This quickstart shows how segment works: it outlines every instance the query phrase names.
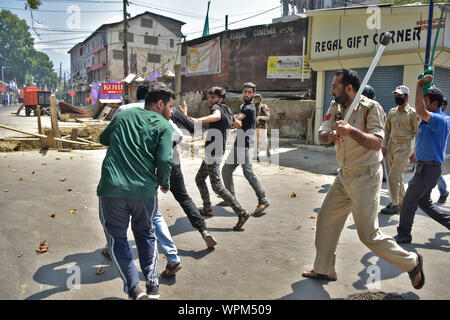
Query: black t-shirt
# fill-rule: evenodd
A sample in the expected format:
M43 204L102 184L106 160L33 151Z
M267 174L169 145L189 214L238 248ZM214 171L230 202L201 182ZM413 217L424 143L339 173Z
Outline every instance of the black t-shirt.
M253 102L248 102L250 103L243 104L240 109L240 113L244 113L245 117L242 121L242 128L241 126L242 131L238 129L237 135L242 134L248 131L249 130L255 130L256 126L256 108ZM253 134L252 133L250 137L248 134L245 138L245 147L249 149L250 143L250 138L254 140ZM237 142L239 140L236 140L236 144Z
M217 103L210 108L212 114L215 110L219 110L221 114L221 120L214 122L209 123L209 127L206 139L205 148L209 145L215 141L216 137L218 137L220 132L222 140L223 151L222 155L224 154L227 135L227 129L229 129L227 121L224 115L223 114L222 109ZM215 152L214 149L211 153L212 156L215 156Z

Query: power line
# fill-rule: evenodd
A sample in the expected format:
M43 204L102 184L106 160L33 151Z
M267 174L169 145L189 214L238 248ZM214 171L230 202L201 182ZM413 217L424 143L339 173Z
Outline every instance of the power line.
M255 17L259 16L279 8L281 7L279 6L272 8L262 12L245 18L229 23L228 22L228 26L247 20L251 19ZM186 34L185 36L203 32L203 30L200 31L192 32ZM223 25L209 29L212 30L222 28L226 27L224 26L226 25Z
M81 10L80 13L90 13L109 12L121 12L121 10ZM38 10L33 10L34 13L41 12L64 13L70 13L70 11L64 10L54 10L36 9ZM1 7L0 8L0 9L11 10L25 11L29 11L30 9L19 8Z

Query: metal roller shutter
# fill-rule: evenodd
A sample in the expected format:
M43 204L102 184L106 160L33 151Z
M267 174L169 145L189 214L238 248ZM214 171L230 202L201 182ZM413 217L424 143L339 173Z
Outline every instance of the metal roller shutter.
M435 67L435 75L434 82L437 87L443 91L444 95L445 96L446 96L448 100L450 97L450 69L443 68L439 67ZM446 153L450 155L450 143L447 143L447 148ZM450 116L450 109L448 106L445 113Z
M392 93L398 85L404 84L403 83L404 66L389 66L385 67L377 67L374 71L368 84L374 88L376 95L376 99L383 107L386 113L387 114L392 107L395 107L394 97ZM325 83L324 114L328 109L333 98L329 93L336 70L327 71L325 77ZM362 82L369 68L356 68L352 70L357 71L360 81Z
M436 86L443 91L445 97L446 96L448 100L450 96L450 69L449 69L437 67L435 69L435 77L434 81ZM447 115L449 115L450 117L450 108L447 107L446 111Z

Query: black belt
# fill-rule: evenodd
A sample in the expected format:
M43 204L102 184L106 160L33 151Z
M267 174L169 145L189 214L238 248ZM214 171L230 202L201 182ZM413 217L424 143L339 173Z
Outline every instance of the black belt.
M420 165L428 165L441 166L442 164L443 163L437 162L433 162L421 161L417 161L417 164Z

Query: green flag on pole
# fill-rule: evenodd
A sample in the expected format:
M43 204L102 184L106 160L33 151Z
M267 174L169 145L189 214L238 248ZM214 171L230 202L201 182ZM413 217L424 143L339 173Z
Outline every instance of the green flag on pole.
M203 31L203 35L201 36L205 36L209 35L209 12L210 4L210 0L208 2L207 14L206 15L204 27Z

